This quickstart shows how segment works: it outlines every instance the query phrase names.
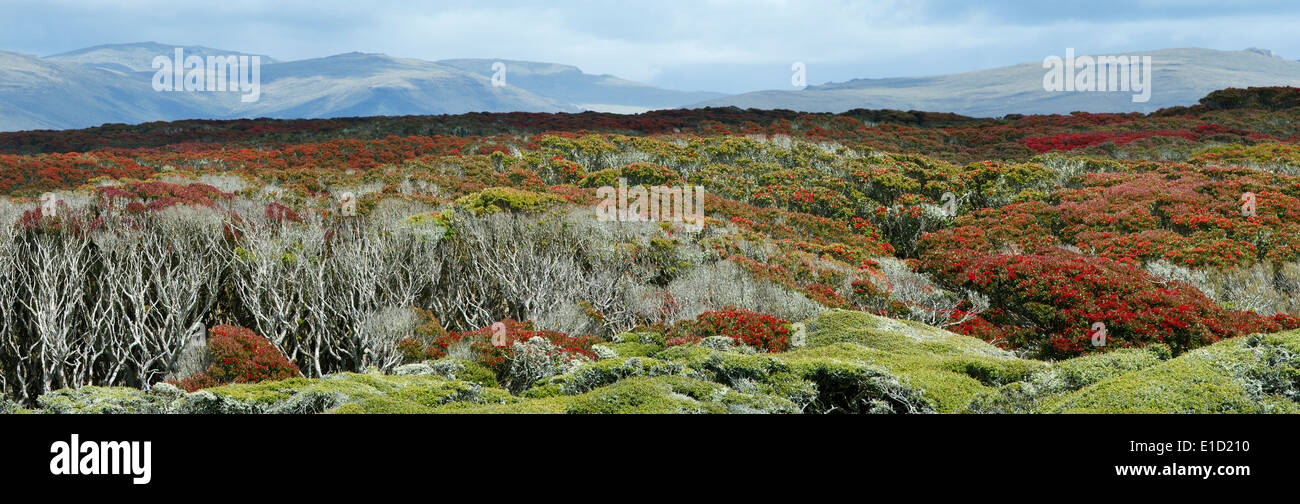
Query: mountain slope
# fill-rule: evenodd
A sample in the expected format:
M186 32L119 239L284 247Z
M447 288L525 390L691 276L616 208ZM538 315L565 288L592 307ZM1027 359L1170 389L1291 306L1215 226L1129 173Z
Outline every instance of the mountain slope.
M436 62L374 54L353 53L287 62L261 56L261 94L256 102L245 103L240 99L244 92L154 92L152 60L159 55L171 57L176 46L151 42L96 46L41 58L10 53L0 55L0 131L79 128L105 124L187 119L280 118L324 118L353 116L451 114L471 112L575 112L597 110L625 113L676 107L723 96L719 93L672 91L607 75L589 75L572 66L508 60L508 86L492 86L493 60L451 60ZM185 46L185 56L225 56L249 54L199 46Z
M75 63L123 72L155 72L152 63L154 58L161 55L171 57L178 46L162 44L152 42L101 45L48 56L43 59L71 63ZM182 46L185 56L198 56L206 58L208 56L253 56L253 54L216 49L200 46ZM272 64L279 61L268 56L260 55L262 65Z
M583 109L570 103L537 95L517 86L493 87L488 77L427 61L357 53L284 63L263 58L260 100L249 103L241 102L241 92L157 92L152 87L154 55L170 55L173 47L149 43L99 47L43 58L0 51L0 131L82 128L104 124L188 119L273 118L322 118L354 116L443 114L487 111L578 112ZM187 55L238 55L242 53L197 47L185 49Z
M506 85L517 86L551 98L576 104L587 110L622 113L681 107L697 102L725 97L724 93L681 91L661 88L608 75L595 75L583 73L578 67L560 64L507 60L475 59L450 59L436 62L491 78L494 73L493 64L499 61L506 65Z
M493 87L489 78L448 66L422 60L397 58L379 54L348 53L329 57L281 63L264 68L262 72L262 97L257 103L240 103L233 93L229 105L233 117L314 118L374 115L405 115L519 111L542 112L578 112L579 108L568 103L533 93L521 87Z
M1300 84L1300 63L1277 57L1267 50L1223 51L1200 49L1168 49L1133 54L1151 56L1154 66L1151 99L1144 103L1132 102L1133 92L1049 92L1042 89L1044 70L1040 61L959 74L907 78L863 79L813 86L801 91L765 91L728 96L717 93L668 90L607 75L591 75L569 65L506 60L506 86L492 86L493 59L454 59L435 62L359 52L287 63L262 56L260 100L243 103L238 92L157 92L152 89L153 57L172 54L175 46L147 42L97 46L42 58L0 51L0 131L77 128L105 124L187 119L276 118L324 118L352 116L446 114L487 111L575 112L586 110L627 113L678 107L729 106L836 113L857 108L941 111L973 116L996 117L1012 113L1147 112L1170 106L1189 105L1213 90L1234 87ZM237 52L190 45L185 55L243 55Z
M1150 100L1144 103L1134 103L1132 92L1049 92L1042 89L1045 70L1040 61L999 68L938 76L855 80L809 87L801 91L760 91L702 102L693 106L736 106L744 108L787 109L811 112L841 112L857 108L915 110L951 112L970 116L995 117L1012 113L1029 114L1065 114L1080 110L1097 113L1112 112L1151 112L1168 106L1191 105L1211 91L1232 87L1283 85L1300 85L1300 63L1276 57L1259 50L1233 51L1184 48L1132 53L1128 55L1150 56L1153 67Z
M142 86L137 78L132 75L71 63L52 61L14 53L0 51L0 130L6 131L87 127L108 123L133 123L169 118L206 115L208 111L173 94L154 92L147 82Z

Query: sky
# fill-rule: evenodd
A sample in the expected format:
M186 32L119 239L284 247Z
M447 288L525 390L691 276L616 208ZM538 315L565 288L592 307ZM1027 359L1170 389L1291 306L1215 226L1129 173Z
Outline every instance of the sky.
M946 74L1038 61L1073 47L1078 54L1120 53L1178 47L1238 50L1258 46L1290 59L1299 59L1300 1L1146 0L1071 2L1044 1L752 0L563 1L267 0L0 0L0 50L44 56L102 44L153 41L166 44L205 46L296 60L356 51L422 59L483 58L542 61L576 65L587 73L607 74L676 89L736 93L764 89L791 89L792 64L803 62L808 84L874 78Z

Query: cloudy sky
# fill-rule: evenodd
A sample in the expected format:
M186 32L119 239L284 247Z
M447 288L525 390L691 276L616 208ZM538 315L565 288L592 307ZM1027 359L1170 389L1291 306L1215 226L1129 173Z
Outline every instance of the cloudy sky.
M358 51L434 60L467 57L544 61L574 64L589 73L605 73L673 88L730 92L789 88L792 63L804 62L809 85L850 79L943 74L1034 61L1075 48L1078 53L1117 53L1174 47L1199 47L1234 50L1260 46L1290 59L1299 59L1300 1L1141 0L1073 2L1033 1L1028 2L767 0L541 1L226 0L208 1L150 0L0 0L0 50L44 56L100 44L152 41L180 45L197 45L262 54L290 60Z

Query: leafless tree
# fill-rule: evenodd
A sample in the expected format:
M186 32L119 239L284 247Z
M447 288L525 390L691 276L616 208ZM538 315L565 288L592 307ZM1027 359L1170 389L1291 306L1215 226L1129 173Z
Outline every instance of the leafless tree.
M99 231L90 238L96 252L95 272L84 312L84 324L93 336L93 354L90 359L99 369L94 376L86 377L86 382L115 385L127 375L130 359L130 345L133 320L129 318L133 310L127 295L143 293L144 278L140 247L145 237L141 232L123 225L120 221L114 220L115 231ZM139 270L137 288L142 290L132 291L128 279L132 268Z
M21 262L17 240L17 229L13 225L23 210L6 199L0 201L0 376L4 376L6 388L0 390L0 394L12 394L25 401L28 399L27 369L22 365L24 346L20 341L22 328L15 300L19 298L18 269Z
M673 301L673 309L668 321L694 318L701 313L729 305L769 314L797 322L813 316L826 308L801 294L774 283L756 279L732 261L726 260L701 266L669 284L665 291ZM647 311L654 309L654 305L647 305L642 308Z
M310 281L321 277L310 273L324 268L319 259L324 243L322 230L312 226L280 226L247 205L239 205L235 229L242 237L237 247L228 247L225 258L240 309L249 316L255 331L266 338L291 361L304 357L310 358L310 375L319 376L322 372L319 353L324 345L317 333L300 337L299 330L305 323L313 292L324 290L324 286Z
M873 259L880 265L881 275L868 278L879 289L888 293L889 297L904 304L910 312L903 317L941 328L965 323L989 308L990 301L987 297L977 292L966 290L959 294L945 290L936 284L925 274L914 272L903 261L890 257L878 257ZM955 311L965 303L969 303L969 309L963 311L959 317L954 318Z
M153 228L147 241L146 253L151 267L151 285L155 298L155 309L160 312L160 326L148 333L149 353L163 357L166 371L171 371L185 346L188 334L196 324L201 324L203 316L210 312L216 300L216 291L225 265L219 247L222 219L205 208L184 206L176 206L157 213L151 218Z
M59 231L30 235L18 246L22 264L17 270L20 283L26 287L26 293L17 299L29 319L29 334L19 360L35 366L40 375L38 382L40 393L44 394L67 384L65 376L70 363L75 368L78 355L83 352L88 339L77 322L78 316L83 307L86 273L89 260L89 242Z

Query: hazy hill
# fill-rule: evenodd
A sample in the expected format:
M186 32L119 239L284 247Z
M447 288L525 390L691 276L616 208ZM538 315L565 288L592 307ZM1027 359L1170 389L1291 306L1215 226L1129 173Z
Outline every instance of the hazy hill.
M55 61L14 53L0 51L0 130L7 131L39 129L60 129L100 125L104 123L134 123L160 119L208 115L209 111L174 94L154 92L146 80L144 87L132 75L79 64Z
M516 85L542 95L576 104L584 109L603 112L624 113L637 113L655 109L677 108L701 101L724 97L724 93L682 91L658 88L647 84L631 81L607 74L597 75L583 73L578 67L560 64L507 60L475 59L450 59L437 62L488 77L493 75L492 65L499 60L506 65L506 85Z
M1147 103L1134 103L1131 92L1050 92L1043 90L1044 67L1041 61L971 72L923 77L861 79L808 87L803 90L753 92L702 102L695 106L736 106L744 108L785 109L813 112L841 112L857 108L938 111L974 116L993 117L1014 113L1029 114L1062 114L1081 110L1091 112L1149 112L1174 105L1191 105L1211 91L1232 87L1283 85L1300 85L1300 62L1279 58L1264 50L1225 51L1189 48L1129 53L1152 58L1152 92Z
M492 59L434 62L375 54L354 53L286 62L262 55L260 100L248 104L240 101L241 92L154 92L152 60L159 55L172 56L176 46L151 42L97 46L41 58L13 53L0 53L0 131L82 128L107 123L132 123L163 120L249 118L323 118L355 116L453 114L472 112L577 112L591 110L628 113L663 108L675 108L724 95L717 93L672 91L607 75L589 75L572 66L508 60L507 86L492 86ZM185 56L249 55L241 52L196 46L184 46Z
M171 54L176 46L147 42L96 46L43 58L0 51L0 131L80 128L109 123L134 123L163 120L251 118L324 118L353 116L451 114L470 112L576 112L584 110L624 113L693 106L730 106L836 113L857 108L939 111L994 118L1011 113L1150 112L1168 106L1193 104L1211 91L1232 87L1300 85L1300 62L1283 59L1266 50L1222 51L1202 49L1172 49L1135 53L1153 58L1152 91L1149 102L1135 104L1132 92L1048 92L1041 88L1045 71L1040 61L958 74L919 77L853 80L788 91L763 91L731 96L708 92L668 90L607 75L591 75L569 65L493 59L454 59L435 62L376 54L353 53L289 62L262 56L260 100L243 104L239 92L154 92L152 58ZM244 55L235 51L188 45L185 55ZM506 63L506 86L492 86L495 61Z
M43 59L82 64L126 72L148 72L152 74L155 70L152 66L153 59L158 55L172 56L176 46L152 42L101 45L48 56ZM181 46L186 56L194 55L206 58L208 56L253 56L253 54L211 48L200 46ZM262 65L275 64L279 60L260 54Z
M494 112L519 111L546 112L578 112L579 108L569 103L533 93L520 86L493 87L489 78L453 67L423 60L396 58L380 54L349 53L329 57L281 63L263 68L262 74L262 99L256 103L242 104L233 94L231 106L235 116L250 117L301 118L384 115L447 114L481 111Z

